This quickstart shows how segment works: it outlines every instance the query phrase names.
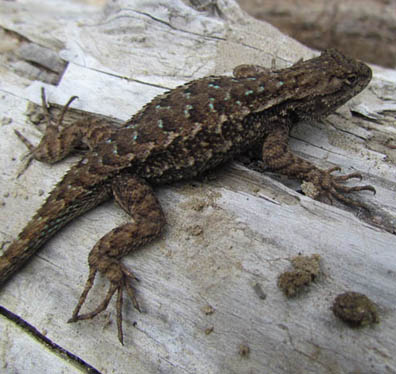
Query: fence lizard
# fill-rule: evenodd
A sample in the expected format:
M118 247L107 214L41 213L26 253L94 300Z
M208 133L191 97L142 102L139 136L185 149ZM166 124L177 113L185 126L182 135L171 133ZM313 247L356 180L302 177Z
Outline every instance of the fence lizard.
M19 133L36 160L53 163L64 158L82 143L90 148L78 164L71 168L50 194L46 201L0 259L0 285L4 284L17 270L59 230L71 220L112 197L134 220L115 228L100 239L93 248L88 256L89 272L85 287L69 322L89 319L106 309L113 295L117 293L116 309L119 341L123 343L122 318L123 291L127 292L135 307L139 310L131 282L136 280L136 276L121 263L122 257L160 235L166 219L150 186L192 178L248 150L253 150L269 168L279 173L312 183L318 191L318 197L336 198L350 205L360 205L345 195L353 191L369 190L375 192L374 187L368 185L348 187L341 183L352 178L361 178L359 172L337 177L332 174L338 167L322 170L295 155L289 150L287 142L290 129L300 120L325 117L365 88L371 79L371 69L363 63L349 58L334 50L327 50L318 57L297 63L286 69L270 71L254 64L235 67L233 76L210 76L192 81L156 97L121 127L110 126L105 120L91 119L80 120L69 126L62 126L63 115L74 98L70 99L56 123L51 122L43 91L43 106L48 122L46 132L39 145L35 148ZM110 281L108 293L96 309L85 314L79 314L98 271Z

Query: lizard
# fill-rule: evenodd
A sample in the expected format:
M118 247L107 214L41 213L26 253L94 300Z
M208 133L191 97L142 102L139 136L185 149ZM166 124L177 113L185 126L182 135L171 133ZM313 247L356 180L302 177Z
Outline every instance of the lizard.
M323 51L318 57L296 63L288 68L269 70L258 65L238 65L231 76L209 76L188 82L154 98L119 128L104 119L84 118L66 126L62 125L64 114L76 97L72 97L64 107L57 121L51 119L47 106L44 90L42 90L42 104L47 122L46 132L36 148L21 133L16 133L29 149L32 157L39 161L53 163L63 159L81 145L87 146L88 150L80 161L70 169L50 193L45 202L0 258L0 287L58 231L70 221L110 198L114 198L118 205L131 216L132 221L115 228L102 237L94 246L88 256L89 273L86 283L69 322L90 319L106 309L115 293L118 339L123 344L122 314L123 292L127 293L136 309L140 310L132 284L139 279L121 261L122 257L158 237L167 221L152 188L156 185L194 178L248 151L252 151L270 169L278 173L312 183L318 192L316 198L334 198L355 207L361 204L347 196L351 192L367 190L377 192L372 185L347 186L344 182L352 178L363 178L358 172L342 175L333 175L341 169L336 166L323 170L292 153L288 146L288 138L291 128L300 121L324 118L364 89L372 79L371 69L364 63L345 56L335 49ZM110 284L106 295L96 308L84 314L80 312L98 272L108 280Z

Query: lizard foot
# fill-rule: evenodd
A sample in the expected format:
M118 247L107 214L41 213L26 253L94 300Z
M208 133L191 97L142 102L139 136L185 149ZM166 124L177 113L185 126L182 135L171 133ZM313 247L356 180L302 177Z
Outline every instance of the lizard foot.
M326 170L321 170L317 169L309 173L307 180L315 186L315 192L312 194L314 199L324 196L332 203L334 198L348 205L366 208L363 204L359 202L349 198L344 195L353 192L366 190L371 191L375 194L376 192L375 188L370 185L357 186L349 187L342 184L341 183L353 178L357 178L362 180L362 175L356 172L340 176L335 176L330 173L337 171L341 171L340 167L333 167Z
M23 135L17 130L14 130L16 135L28 149L28 153L22 159L26 161L21 171L18 172L17 178L19 178L29 166L31 162L35 159L39 161L43 161L49 163L53 163L59 161L60 158L52 154L53 152L49 151L49 146L53 144L48 139L55 139L59 132L63 122L64 116L73 101L79 97L73 95L64 106L55 124L53 124L47 103L44 89L42 86L41 91L42 108L47 124L44 136L38 146L35 146Z
M91 312L83 314L79 314L80 310L86 299L89 292L93 285L98 269L93 267L91 267L89 275L86 284L76 307L73 312L72 316L68 321L68 323L76 322L80 320L84 320L91 319L106 309L113 295L117 292L116 313L118 333L118 338L121 344L123 344L122 315L123 291L125 288L135 308L140 312L141 312L139 305L135 296L135 292L133 288L130 284L130 280L140 281L139 279L121 263L117 262L113 262L112 266L108 267L107 271L109 274L105 274L108 278L112 279L106 296L100 304Z

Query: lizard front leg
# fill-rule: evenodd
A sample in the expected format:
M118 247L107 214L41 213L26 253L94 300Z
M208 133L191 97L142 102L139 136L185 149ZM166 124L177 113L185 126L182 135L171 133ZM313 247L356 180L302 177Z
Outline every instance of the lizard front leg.
M363 206L362 204L347 197L343 194L358 191L368 190L375 193L376 191L374 187L370 185L347 187L341 183L353 178L363 179L360 173L353 173L341 176L335 176L330 173L341 170L338 166L325 170L321 170L311 163L293 154L288 147L288 142L289 130L287 126L280 126L272 131L264 140L262 148L262 158L265 164L273 171L292 177L312 183L316 190L315 198L326 197L332 202L333 197L347 204L354 206Z
M112 184L113 195L122 209L132 216L134 222L125 224L114 229L100 239L90 252L88 259L90 271L87 281L78 303L69 322L75 322L79 320L91 319L106 309L113 295L117 292L116 314L119 340L123 345L122 314L123 290L125 289L130 297L136 309L140 310L130 281L136 279L133 273L126 268L120 261L123 256L157 237L166 222L161 208L150 186L143 180L127 174L123 174L115 178ZM95 277L98 271L104 275L110 282L108 293L102 302L91 312L84 314L78 314L93 284Z

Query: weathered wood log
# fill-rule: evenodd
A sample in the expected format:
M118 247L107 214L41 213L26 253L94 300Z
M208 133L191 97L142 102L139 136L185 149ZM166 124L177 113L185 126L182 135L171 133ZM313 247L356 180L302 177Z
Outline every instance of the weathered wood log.
M142 281L137 285L138 297L145 312L137 313L129 301L124 304L124 347L117 340L114 302L101 315L90 321L67 324L88 275L87 256L93 244L106 232L130 218L112 203L103 205L72 223L45 246L37 256L0 291L0 304L32 325L54 343L71 352L101 372L132 373L252 373L389 373L396 372L394 352L396 248L395 244L396 188L395 71L374 68L374 78L368 89L325 121L299 124L293 133L291 145L297 153L323 167L338 165L346 172L361 171L366 182L377 187L377 196L362 192L358 198L369 207L370 213L337 204L333 206L313 200L299 193L300 184L268 174L261 174L235 162L212 174L216 177L156 189L169 224L162 238L126 258L124 262ZM111 1L103 9L70 1L44 0L39 3L27 0L23 3L3 1L0 5L0 24L3 29L0 79L1 145L0 215L2 224L2 247L6 248L44 200L46 195L77 157L53 166L33 162L20 178L15 178L23 163L20 158L27 150L14 134L16 128L35 143L42 135L26 118L26 107L30 101L40 104L40 87L45 85L49 101L61 105L72 95L80 96L71 106L89 113L125 120L156 95L187 81L211 74L230 74L234 66L245 62L281 68L315 54L269 25L249 17L231 0L212 2L195 1L190 6L180 1ZM0 318L3 367L7 373L78 371L51 350L47 350L6 318ZM330 308L336 295L349 290L364 293L378 305L380 324L354 330L336 319ZM299 253L321 255L322 274L309 289L292 299L287 299L277 287L278 275L290 267L289 260ZM106 294L107 282L99 276L87 306L92 308Z

